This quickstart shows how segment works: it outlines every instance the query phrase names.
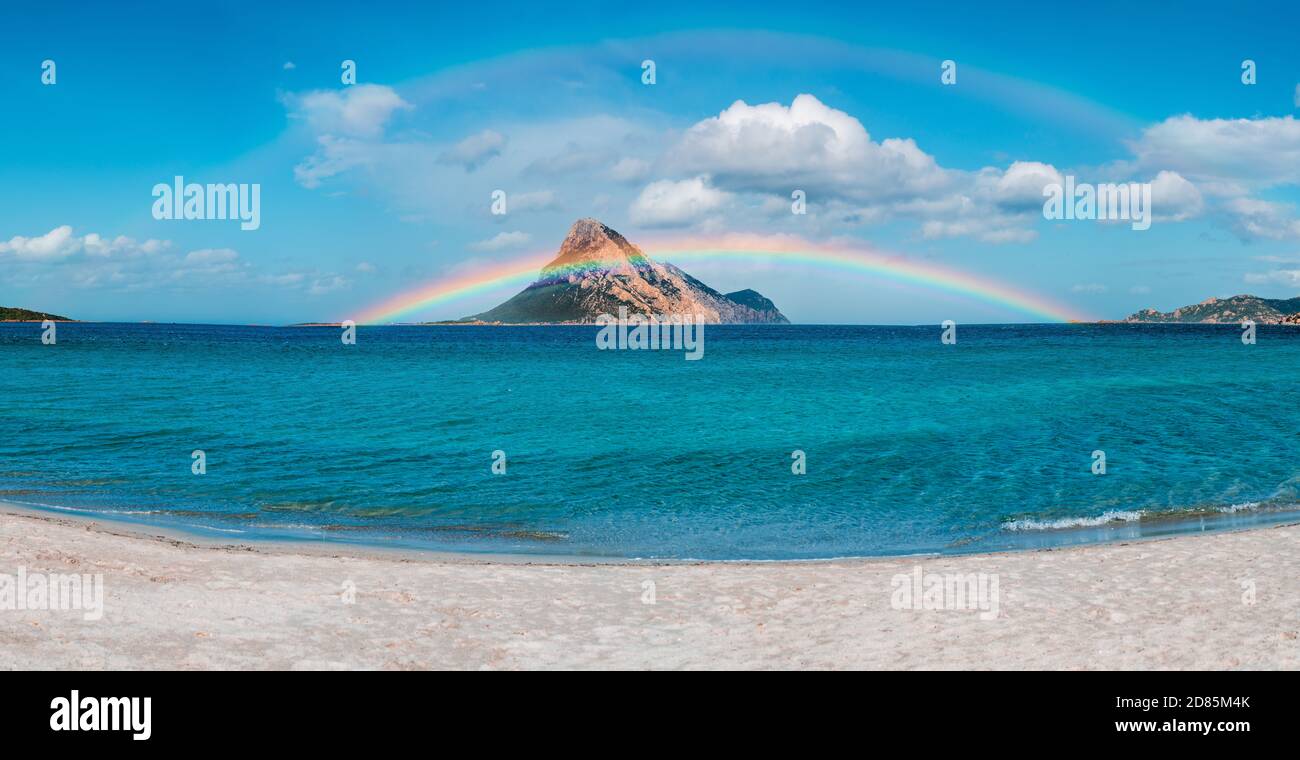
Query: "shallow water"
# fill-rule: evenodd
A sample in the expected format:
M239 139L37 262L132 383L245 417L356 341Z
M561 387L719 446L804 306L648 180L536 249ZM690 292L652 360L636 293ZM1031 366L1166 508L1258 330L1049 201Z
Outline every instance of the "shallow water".
M56 346L41 345L39 325L3 323L0 327L0 500L108 512L119 518L238 536L368 542L459 551L654 558L775 559L965 551L1061 544L1278 521L1292 514L1300 484L1300 329L1260 327L1258 345L1244 346L1236 326L1035 325L959 326L957 345L941 345L938 327L707 326L704 359L686 362L681 351L597 351L594 327L360 327L357 346L342 346L337 329L62 323ZM206 452L207 475L191 474L191 451ZM807 453L807 474L790 472L794 450ZM1106 475L1092 474L1094 449L1106 454ZM491 473L494 450L505 451L506 474Z

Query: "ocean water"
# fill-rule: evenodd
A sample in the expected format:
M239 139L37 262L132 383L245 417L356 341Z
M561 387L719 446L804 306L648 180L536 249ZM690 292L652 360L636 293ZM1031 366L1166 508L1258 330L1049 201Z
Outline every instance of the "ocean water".
M1064 544L1292 520L1300 486L1300 329L1260 327L1257 345L1243 346L1236 326L1034 325L959 326L957 345L941 345L938 327L710 326L700 361L685 361L681 351L597 351L594 327L362 327L355 347L341 344L338 329L104 324L60 324L57 345L42 346L38 324L0 326L0 499L230 537L351 542L455 551L621 558L781 559L971 551ZM207 475L191 474L192 451L206 452ZM1092 474L1094 449L1106 452L1106 475ZM790 471L795 449L806 453L807 474ZM505 452L506 474L491 472L496 450Z

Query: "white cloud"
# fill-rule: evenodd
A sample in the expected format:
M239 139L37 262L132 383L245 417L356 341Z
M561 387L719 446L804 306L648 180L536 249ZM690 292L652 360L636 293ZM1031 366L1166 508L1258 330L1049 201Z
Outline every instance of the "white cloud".
M128 257L154 255L161 252L172 245L170 241L151 239L140 242L128 237L120 235L110 240L106 239L95 233L89 233L82 238L82 245L87 255L103 257Z
M649 162L640 158L625 157L618 161L610 170L611 178L619 182L632 183L644 180L649 174L651 167Z
M500 233L489 239L471 244L469 248L480 251L497 251L509 248L515 248L526 244L532 239L530 234L519 231Z
M630 218L634 223L649 226L682 226L696 222L725 204L729 198L729 194L711 187L703 176L679 181L661 180L648 184L632 203L629 209Z
M1300 123L1291 116L1254 119L1197 119L1189 114L1170 118L1145 130L1139 140L1132 146L1139 166L1153 170L1170 170L1199 183L1213 183L1226 192L1240 192L1246 188L1300 183Z
M292 70L296 68L296 64L292 61L288 61L284 63L282 68L285 70Z
M1037 238L1037 232L1033 230L1007 226L1007 221L994 216L984 216L973 213L954 221L946 221L935 219L925 221L922 225L922 236L927 239L934 239L954 237L972 237L984 242L995 244L1016 243L1028 243Z
M991 194L996 203L1008 208L1039 211L1043 206L1045 197L1043 193L1044 187L1050 184L1062 184L1064 179L1061 173L1052 165L1033 161L1015 161L992 182Z
M231 262L239 258L239 254L231 249L223 248L221 249L203 249L192 251L186 254L184 260L187 264L196 265L206 265L226 263Z
M360 273L367 274L373 273L378 270L375 265L366 261L364 261L356 265L356 271Z
M751 106L739 100L715 117L705 119L689 128L669 154L669 164L686 172L711 175L716 186L724 190L787 193L796 188L813 195L869 200L920 195L939 191L951 181L947 174L910 139L891 138L875 143L859 120L846 113L830 107L810 94L799 94L788 107L776 102Z
M49 281L76 288L107 288L128 292L162 289L174 291L207 290L218 287L245 286L250 283L297 290L309 295L322 295L350 287L352 281L337 273L316 271L260 274L232 248L206 248L191 250L183 254L171 253L171 241L151 239L140 242L126 236L106 237L93 232L81 237L73 235L71 226L64 225L36 238L18 237L0 245L0 278L19 279L25 283Z
M0 242L0 255L11 254L15 259L35 262L44 261L49 262L62 260L84 252L87 256L101 258L131 258L158 254L170 246L170 241L151 239L141 242L129 237L121 235L108 239L96 233L89 233L82 237L73 236L73 227L63 224L42 235L33 238L15 236L7 242Z
M1293 209L1290 205L1247 197L1231 198L1222 205L1229 216L1234 230L1241 238L1250 239L1258 238L1279 239L1294 237L1300 235L1300 222L1293 217Z
M309 295L316 296L324 295L339 290L347 288L351 284L349 280L339 275L331 275L315 279L310 287L307 291Z
M370 139L340 131L318 134L318 150L295 167L297 182L309 188L341 175L379 187L403 216L457 207L472 215L487 206L464 198L486 197L495 187L509 190L509 211L558 212L561 199L603 214L588 198L597 197L611 209L626 206L633 223L649 226L709 225L713 228L787 222L791 189L805 190L810 205L802 226L832 234L853 226L910 219L927 239L966 237L993 244L1034 241L1044 226L1041 213L1044 185L1063 181L1064 168L1028 159L972 171L944 168L910 138L874 139L862 122L806 93L788 102L750 105L742 100L678 133L665 120L653 130L642 123L601 115L562 121L511 125L509 137L487 128L457 142L433 140L414 130L403 131L401 140ZM1180 221L1220 210L1223 193L1227 183L1197 179L1172 167L1155 167L1132 161L1115 163L1101 172L1107 180L1153 176L1154 212L1157 220ZM546 190L519 194L511 188L535 175L546 175ZM1148 131L1148 156L1154 158L1165 134L1154 128ZM420 109L427 120L432 109Z
M501 153L507 141L505 137L496 131L488 129L463 139L440 154L438 161L443 163L461 166L467 171L473 171L487 161Z
M395 112L414 108L389 87L375 84L360 84L346 87L337 91L315 91L290 98L291 116L305 120L312 129L321 134L344 135L363 138L376 138L382 135L386 125Z
M1045 184L1059 180L1059 173L1052 166L1035 162L1015 162L1006 171L990 166L973 173L955 173L960 179L960 185L944 196L902 200L872 209L866 221L885 220L892 216L914 217L921 220L921 235L927 239L970 237L991 244L1027 243L1037 238L1038 232L1030 226L1040 220L1043 201L1042 190Z
M207 287L238 282L246 276L247 265L239 261L239 254L231 249L200 249L180 256L168 252L170 241L151 239L141 242L122 235L110 238L92 232L80 238L71 234L71 227L65 225L37 238L17 238L0 246L8 250L18 240L12 264L2 274L21 277L27 282L49 280L80 288L107 287L125 291L159 288Z
M1290 287L1300 287L1300 269L1294 270L1275 270L1265 273L1249 273L1245 275L1245 282L1252 284L1278 284Z
M286 290L302 292L310 296L320 296L349 288L353 281L339 274L319 271L290 271L276 274L264 274L257 277L256 281L261 284Z
M1052 165L1033 161L1015 161L1005 171L989 167L972 174L952 195L933 200L924 199L895 204L890 207L894 213L915 215L923 219L922 233L925 238L972 237L988 243L1021 243L1036 240L1037 232L1025 226L1040 219L1044 201L1043 189L1050 184L1064 184L1065 176ZM1204 199L1198 188L1176 172L1162 170L1152 181L1152 208L1156 220L1178 222L1200 215L1204 209ZM1117 177L1102 181L1119 181Z
M1110 289L1105 285L1097 283L1087 283L1085 284L1077 284L1071 287L1071 292L1083 294L1104 294Z
M1151 182L1152 191L1151 204L1152 213L1157 220L1182 221L1199 215L1204 207L1204 199L1199 190L1189 181L1176 172L1170 171L1160 171Z
M878 223L897 218L917 219L924 238L972 237L991 244L1025 243L1038 237L1033 225L1041 219L1044 185L1062 181L1062 173L1049 163L1018 160L1005 169L990 167L974 172L944 169L909 138L889 138L876 142L857 118L824 104L813 95L801 94L787 107L777 102L751 106L740 100L716 116L696 123L667 153L664 166L709 177L709 184L719 192L761 194L757 209L769 218L788 213L790 192L795 188L807 192L810 215L835 226ZM665 197L659 223L686 223L700 214L670 207Z
M1292 116L1245 119L1199 119L1187 114L1169 118L1148 128L1132 146L1137 168L1161 171L1153 183L1153 209L1157 217L1179 221L1197 216L1208 210L1217 221L1224 222L1242 239L1284 239L1300 236L1300 224L1289 204L1260 199L1253 194L1276 187L1300 185L1300 122Z
M154 261L152 269L164 280L172 283L193 282L201 284L227 283L241 280L246 276L248 265L239 261L240 255L232 249L202 249L191 251L178 261L170 257Z
M55 228L46 234L33 238L15 236L6 243L0 241L0 254L9 254L19 259L30 260L55 260L67 257L78 251L82 246L82 240L73 236L71 226L64 225Z
M322 181L356 167L368 164L371 160L371 153L365 149L365 144L354 140L334 137L330 135L322 135L317 138L319 149L294 167L295 180L304 187L311 189L319 186Z

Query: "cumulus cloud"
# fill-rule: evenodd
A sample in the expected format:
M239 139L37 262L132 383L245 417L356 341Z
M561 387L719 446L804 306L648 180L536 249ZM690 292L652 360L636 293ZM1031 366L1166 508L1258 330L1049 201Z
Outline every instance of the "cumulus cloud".
M910 139L889 138L876 143L858 119L826 105L811 94L799 94L788 107L776 102L751 106L738 100L716 117L704 119L688 129L667 157L670 165L684 171L711 176L716 187L726 190L787 193L795 187L810 193L865 200L924 194L941 189L950 181L946 173Z
M931 201L915 201L894 206L895 211L912 213L923 218L922 233L925 238L972 237L988 243L1023 243L1036 239L1038 233L1026 225L1041 218L1045 189L1051 184L1064 185L1067 177L1053 165L1031 161L1015 161L1005 170L989 167L974 173L960 184L954 195ZM1160 171L1151 182L1153 215L1158 221L1179 222L1201 215L1205 207L1204 197L1197 187L1176 172ZM1077 183L1124 183L1125 179L1117 177L1078 177Z
M1032 242L1043 228L1042 189L1072 170L1025 157L1008 165L971 170L945 168L907 136L875 137L859 119L805 93L786 103L749 104L741 100L679 132L649 129L608 115L512 128L510 138L487 128L456 141L436 141L409 130L398 140L383 137L383 126L396 108L409 107L392 90L387 115L346 128L325 129L345 122L347 90L303 96L295 113L314 114L319 149L294 167L298 183L315 188L328 178L347 174L362 182L379 182L409 216L412 207L447 204L429 191L430 185L455 186L471 180L459 172L473 172L477 188L511 188L513 183L543 184L552 190L509 194L509 211L559 211L559 199L597 198L611 208L626 204L632 223L660 227L708 224L712 228L787 220L791 190L805 190L809 204L805 227L833 234L852 226L904 220L914 222L925 239L966 237L993 244ZM1225 129L1190 117L1177 117L1149 128L1133 146L1134 160L1116 162L1080 181L1138 181L1152 177L1154 219L1176 222L1207 215L1218 222L1230 217L1241 235L1266 226L1259 220L1224 213L1223 199L1247 197L1244 181L1180 154L1179 134L1192 132L1221 137ZM1275 119L1269 133L1287 134L1289 119ZM1183 158L1175 164L1160 165L1169 156ZM600 210L592 200L587 212Z
M1293 207L1287 204L1246 197L1231 198L1223 204L1230 219L1233 230L1244 239L1266 238L1275 240L1300 236L1300 221L1295 220Z
M1216 183L1226 191L1300 183L1300 123L1291 116L1254 119L1201 119L1182 114L1147 128L1133 146L1138 166L1156 170L1171 170L1196 182Z
M1132 146L1137 169L1160 170L1153 184L1153 208L1158 219L1179 221L1209 212L1211 218L1225 224L1242 239L1287 239L1300 236L1300 224L1291 205L1259 198L1257 193L1280 187L1300 185L1300 123L1293 116L1231 119L1202 119L1186 114L1167 119L1146 129Z
M976 172L954 172L955 185L951 192L940 196L906 199L877 207L875 216L885 220L894 215L920 219L922 236L927 239L969 237L991 244L1026 243L1036 239L1038 234L1033 225L1039 221L1044 200L1043 191L1048 184L1062 181L1061 173L1053 166L1038 162L1016 161L1005 170L989 166Z
M1064 181L1063 175L1053 165L1031 161L1014 161L1005 172L993 172L982 175L992 180L989 187L989 193L996 203L1009 209L1038 211L1042 208L1044 201L1044 187L1053 184L1061 185Z
M292 117L305 120L310 127L319 133L366 138L375 138L381 136L388 122L396 112L414 108L390 87L376 84L361 84L345 87L341 90L315 91L289 98Z
M7 255L21 261L46 262L63 260L80 253L99 258L131 258L159 253L170 246L170 241L151 239L141 242L129 237L120 235L110 239L92 232L82 237L75 236L71 225L61 225L42 235L34 237L14 236L7 242L0 242L0 258Z
M1033 227L1041 218L1044 185L1062 181L1062 173L1051 164L1018 160L1005 169L989 167L976 171L947 170L909 138L874 139L860 120L807 94L799 94L788 106L778 103L751 105L739 100L717 116L695 123L667 152L661 164L667 170L708 178L707 186L694 179L689 187L652 184L633 205L634 221L664 225L689 223L703 215L698 209L719 206L726 196L703 196L693 208L680 199L691 197L687 190L730 194L734 196L761 195L755 207L769 217L788 212L790 191L802 189L823 219L835 225L879 223L898 218L916 219L925 238L971 237L993 244L1029 242L1038 235Z
M438 159L440 163L458 165L471 172L493 157L500 155L507 141L504 135L490 129L487 129L464 139L441 153Z
M245 286L250 283L298 291L310 295L322 295L350 287L350 279L332 272L309 271L278 274L259 274L253 265L243 260L239 252L230 248L205 248L190 250L182 254L171 251L172 241L152 239L141 241L122 235L111 237L93 233L77 237L69 224L37 237L18 236L0 244L0 278L14 278L28 284L47 280L75 288L103 288L131 292L162 289L175 291L206 290L216 287Z
M32 260L53 260L65 258L78 251L82 246L82 240L73 236L71 226L63 225L37 237L14 236L7 242L0 242L0 255L11 255L17 259Z
M472 249L480 251L497 251L510 248L515 248L526 244L532 239L530 234L519 231L500 233L489 239L474 243L468 246Z
M102 257L125 256L130 257L151 255L161 252L171 245L170 241L151 239L140 242L128 237L120 235L110 240L102 237L95 233L89 233L80 240L87 255Z
M1204 200L1200 191L1189 181L1176 172L1170 171L1160 171L1151 182L1152 191L1151 202L1153 215L1157 220L1174 221L1182 221L1199 215L1204 207Z
M661 180L648 184L629 207L630 218L634 223L646 226L683 226L699 221L712 212L722 207L729 200L729 194L710 186L706 177L702 176L679 181Z

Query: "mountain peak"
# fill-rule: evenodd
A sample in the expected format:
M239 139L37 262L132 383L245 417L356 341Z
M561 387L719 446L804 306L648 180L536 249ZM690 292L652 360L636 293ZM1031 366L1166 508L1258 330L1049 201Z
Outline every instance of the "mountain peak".
M595 239L602 237L609 238L619 234L601 222L593 217L584 217L575 221L571 226L562 245L572 242L577 243L583 241Z
M501 305L465 320L512 323L592 323L602 316L625 312L646 315L682 315L701 319L709 323L756 323L789 324L771 301L751 289L724 296L668 262L656 262L612 228L593 218L581 218L572 225L555 258L543 268L539 279Z
M611 268L630 263L640 264L647 262L644 253L620 234L595 218L585 217L574 222L561 245L557 257L545 266L544 271L560 268L580 268L584 266L598 265L605 268Z

